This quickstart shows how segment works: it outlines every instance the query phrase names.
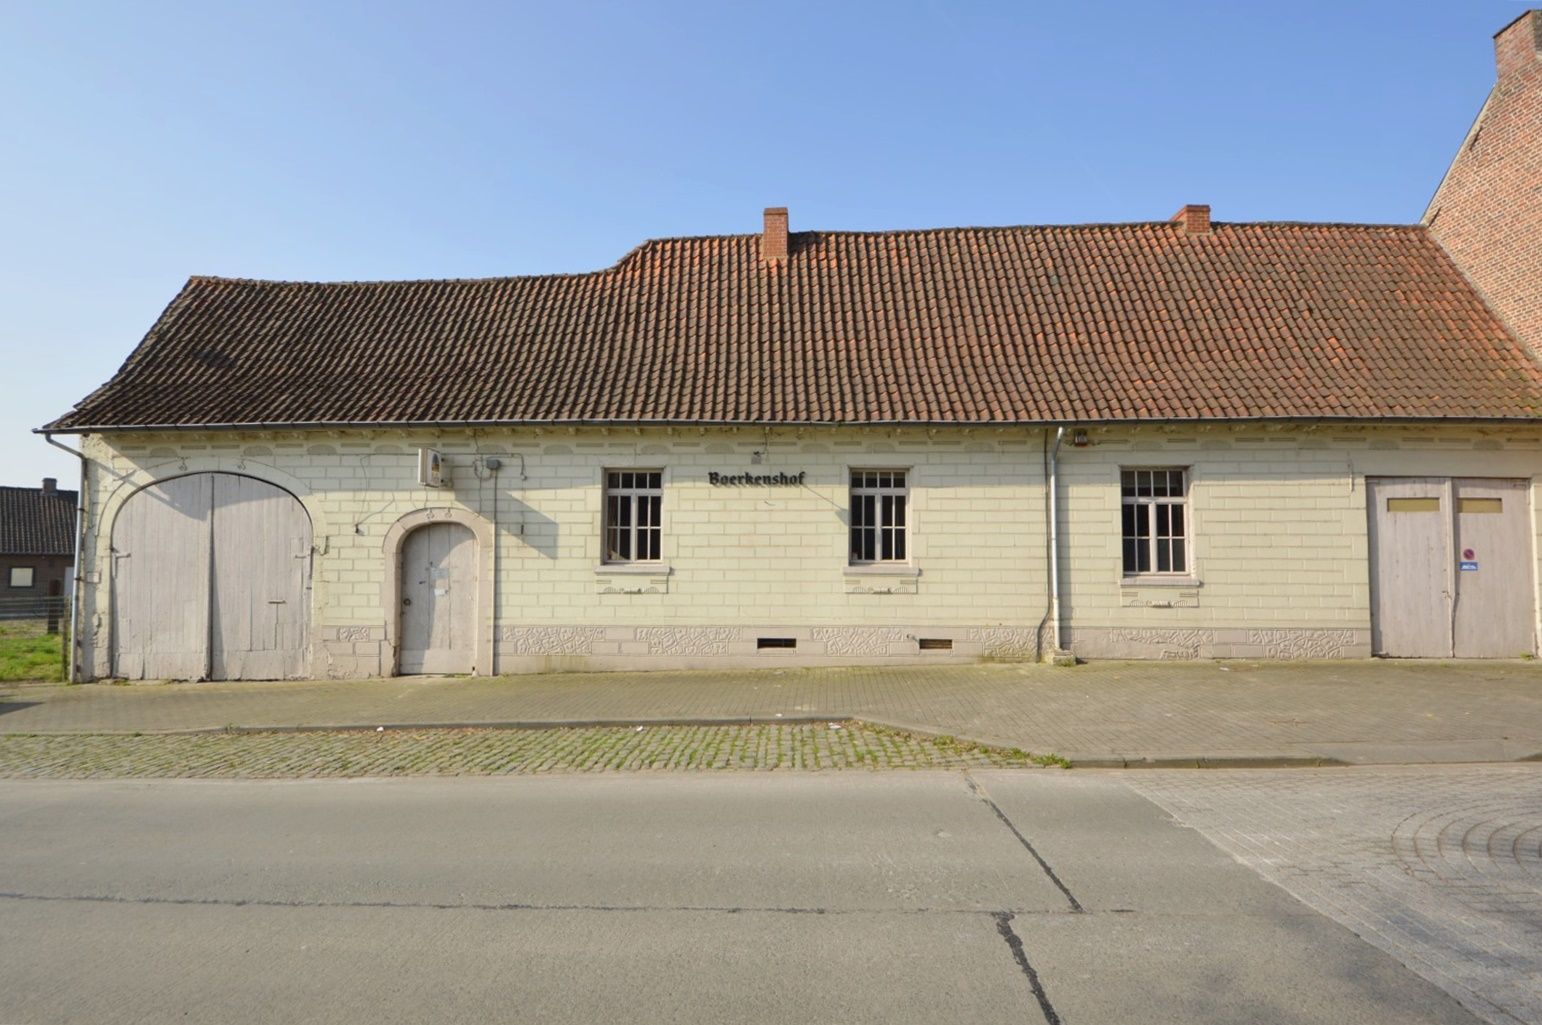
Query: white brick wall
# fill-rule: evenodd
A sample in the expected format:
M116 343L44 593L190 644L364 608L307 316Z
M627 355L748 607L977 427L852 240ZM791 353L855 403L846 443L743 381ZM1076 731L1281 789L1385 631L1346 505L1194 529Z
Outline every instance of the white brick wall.
M100 464L91 481L82 624L90 676L108 672L110 567L107 530L125 498L151 480L206 470L246 473L290 489L306 504L315 529L313 673L351 675L389 671L388 620L397 602L384 594L387 531L402 516L432 506L490 519L497 504L497 609L483 609L480 628L497 638L500 670L749 662L931 660L1032 653L1037 628L1047 610L1042 429L1008 430L807 429L803 431L625 430L241 434L90 437L85 448ZM1238 654L1367 654L1369 639L1364 478L1367 474L1533 477L1542 463L1537 434L1516 429L1354 427L1269 429L1218 427L1089 429L1090 446L1062 449L1062 559L1067 637L1079 654L1166 657ZM1158 465L1189 467L1197 597L1170 609L1139 605L1147 591L1120 586L1119 467ZM848 469L854 466L910 469L912 577L850 577L846 574ZM665 578L600 575L601 473L606 467L665 469ZM444 451L454 486L436 491L415 485L418 447ZM804 487L710 486L713 473L807 473ZM797 651L755 651L754 638L772 633L800 638ZM953 638L952 653L917 652L919 635ZM495 480L479 469L478 454L503 460Z

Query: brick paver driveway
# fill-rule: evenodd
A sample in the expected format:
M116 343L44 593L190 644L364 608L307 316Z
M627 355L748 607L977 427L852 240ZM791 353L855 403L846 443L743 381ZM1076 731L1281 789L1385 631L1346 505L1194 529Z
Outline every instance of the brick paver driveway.
M1120 779L1305 904L1339 922L1457 998L1478 1016L1497 1025L1542 1025L1542 765L1328 770L1305 772L1167 772L1123 774Z

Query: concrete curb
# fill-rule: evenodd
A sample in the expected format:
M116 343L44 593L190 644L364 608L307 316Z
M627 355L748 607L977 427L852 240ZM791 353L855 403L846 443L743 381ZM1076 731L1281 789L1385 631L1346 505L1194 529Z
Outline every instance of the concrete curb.
M1276 768L1350 767L1356 764L1329 757L1313 755L1277 754L1261 753L1219 756L1189 755L1135 756L1069 754L1064 756L1074 768L1099 769L1209 769Z
M198 735L267 733L358 732L475 729L498 730L525 730L642 727L736 726L791 724L802 725L817 723L856 721L850 716L783 715L771 717L739 716L693 718L675 717L653 718L619 718L464 721L319 724L240 725L174 730L142 731L87 731L91 734Z

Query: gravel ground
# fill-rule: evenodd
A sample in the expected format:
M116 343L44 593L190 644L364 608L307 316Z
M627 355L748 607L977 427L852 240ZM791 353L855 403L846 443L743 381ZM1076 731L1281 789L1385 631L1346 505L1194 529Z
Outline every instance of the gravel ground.
M533 774L537 773L650 771L1013 768L1053 762L1015 749L1002 749L857 724L563 728L534 730L466 729L288 732L242 732L184 735L7 735L0 738L0 778L275 778Z

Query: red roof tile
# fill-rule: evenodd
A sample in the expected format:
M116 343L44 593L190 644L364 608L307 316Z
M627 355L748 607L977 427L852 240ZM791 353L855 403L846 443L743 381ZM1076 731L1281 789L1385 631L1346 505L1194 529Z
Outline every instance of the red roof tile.
M1265 418L1542 418L1542 374L1422 227L1307 224L1218 224L1206 235L1187 235L1174 223L796 234L786 262L762 262L757 235L648 241L610 269L592 274L475 280L319 284L192 278L115 376L47 429L78 430L159 426L585 422L844 423L996 423Z

